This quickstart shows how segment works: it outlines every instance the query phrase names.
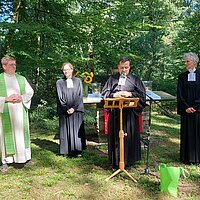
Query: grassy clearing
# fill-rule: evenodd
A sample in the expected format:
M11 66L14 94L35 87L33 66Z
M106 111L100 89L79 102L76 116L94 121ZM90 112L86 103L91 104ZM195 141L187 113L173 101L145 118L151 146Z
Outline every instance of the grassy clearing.
M107 160L107 145L98 145L88 140L88 148L84 152L83 158L65 158L59 155L59 150L58 139L55 139L55 133L38 131L32 133L32 155L35 165L18 166L18 170L10 165L8 172L0 175L0 193L1 199L15 200L16 199L39 200L43 199L45 200L58 199L62 200L89 199L98 200L102 199L111 200L117 199L121 200L138 199L160 199L175 199L167 195L163 194L159 191L159 179L154 176L143 175L145 167L146 155L146 149L142 149L142 160L134 165L130 172L138 182L136 185L125 173L120 173L108 181L104 180L114 172L111 170ZM164 163L175 166L181 166L189 171L190 177L186 179L180 178L179 187L178 199L197 200L200 196L200 165L184 165L179 163L179 122L159 114L153 112L152 117L150 152L150 171L159 177L159 172L158 168L159 164Z

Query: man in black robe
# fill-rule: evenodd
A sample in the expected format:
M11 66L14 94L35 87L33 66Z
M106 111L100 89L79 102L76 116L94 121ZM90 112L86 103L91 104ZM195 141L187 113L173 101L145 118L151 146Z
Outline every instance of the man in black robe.
M177 91L177 113L181 115L180 141L180 161L186 164L196 163L200 163L200 72L197 68L197 66L199 59L195 53L190 52L183 55L185 66L187 71L180 74L178 78Z
M84 125L83 118L84 109L83 100L82 83L80 79L72 76L73 70L73 66L69 63L64 63L62 67L63 72L65 76L63 79L59 79L56 84L57 94L57 112L59 116L59 120L60 142L60 154L67 156L81 156L82 150L86 148L85 135Z
M129 98L127 97L134 98L139 97L138 107L134 108L123 108L123 131L128 134L124 139L124 157L125 167L129 167L136 161L141 160L141 147L140 138L139 121L139 117L145 105L145 89L143 84L141 80L136 76L130 73L130 68L131 60L125 57L121 57L118 63L118 74L110 76L105 85L103 89L102 94L104 98L119 98L124 97ZM112 163L113 168L119 167L119 150L120 146L119 141L120 110L117 108L114 109L110 109L109 111L108 142L108 146L109 162Z

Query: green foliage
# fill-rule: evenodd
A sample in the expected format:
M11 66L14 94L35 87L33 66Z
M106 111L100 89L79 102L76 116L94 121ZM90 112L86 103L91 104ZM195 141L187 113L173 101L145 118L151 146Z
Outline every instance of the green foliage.
M176 90L177 84L177 80L161 79L163 80L155 81L151 84L153 84L152 88L153 86L153 90L162 91L166 92L174 96L176 96Z
M67 61L72 62L76 70L82 70L83 66L86 66L93 70L95 75L99 77L110 74L112 68L116 68L116 64L120 56L128 56L133 60L132 65L132 72L136 74L143 80L150 80L161 85L165 84L174 79L176 80L179 73L183 71L182 54L186 51L194 51L199 54L199 33L199 3L195 1L191 1L167 0L140 0L136 2L131 0L118 1L114 0L107 1L103 0L98 1L94 0L89 1L85 0L77 1L72 0L52 1L17 1L2 0L0 4L0 15L2 19L0 22L0 55L10 54L17 58L17 71L27 77L32 84L36 95L39 100L43 99L52 105L55 100L55 83L62 75L60 68L63 62ZM169 83L165 88L170 88Z
M96 114L94 109L87 109L87 107L84 114L84 118L85 124L87 124L88 127L94 127L95 123L96 123L95 114Z
M178 52L182 54L186 52L192 51L200 55L200 50L198 41L200 40L200 27L199 20L200 16L199 3L191 5L190 6L183 17L183 23L179 25L182 27L179 27L180 31L179 31L175 41L179 51Z
M56 108L55 104L51 106L47 104L47 102L43 100L41 100L41 104L40 102L35 109L32 110L30 118L31 118L31 125L32 129L39 130L37 129L53 131L58 131L58 118L56 115Z

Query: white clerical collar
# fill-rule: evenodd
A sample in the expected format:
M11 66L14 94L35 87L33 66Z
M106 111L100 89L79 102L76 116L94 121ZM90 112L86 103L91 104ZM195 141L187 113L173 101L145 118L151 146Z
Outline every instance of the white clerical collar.
M196 81L196 73L194 73L196 70L196 68L191 69L187 70L189 71L188 76L188 81Z
M66 79L67 84L67 88L73 88L74 86L73 87L73 83L72 79Z
M118 85L125 85L126 79L127 78L126 75L122 74L121 73L119 80Z

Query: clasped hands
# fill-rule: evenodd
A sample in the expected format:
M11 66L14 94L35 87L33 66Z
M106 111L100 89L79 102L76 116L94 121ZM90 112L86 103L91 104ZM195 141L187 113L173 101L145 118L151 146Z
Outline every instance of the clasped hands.
M196 112L196 109L192 108L194 107L190 107L186 109L187 114L188 113L192 113Z
M113 97L116 98L130 97L132 97L132 93L127 91L121 91L114 93Z
M22 96L18 94L13 94L11 95L7 97L6 97L5 101L8 102L14 103L18 103L22 102Z
M67 110L68 115L69 114L73 114L75 110L73 109L75 108L71 108Z

